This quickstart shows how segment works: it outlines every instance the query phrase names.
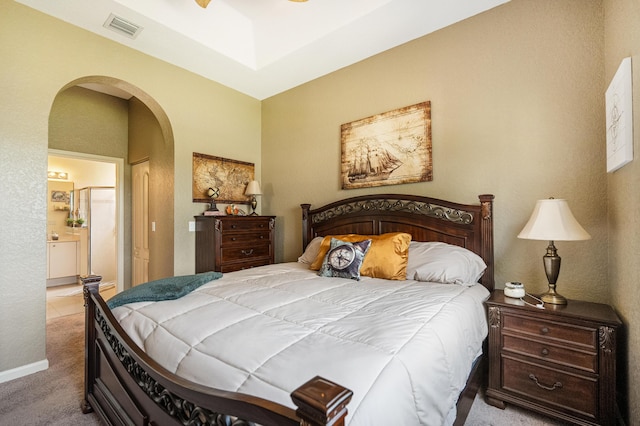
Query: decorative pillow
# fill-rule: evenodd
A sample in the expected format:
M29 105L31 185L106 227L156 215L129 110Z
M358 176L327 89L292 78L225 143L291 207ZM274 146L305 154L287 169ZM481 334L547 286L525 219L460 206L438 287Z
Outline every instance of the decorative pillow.
M222 273L213 271L192 275L178 276L165 278L141 284L123 291L115 295L108 300L107 304L110 309L129 303L148 301L155 301L172 300L180 298L201 286L204 284L222 277Z
M479 281L487 267L482 258L473 252L465 248L441 242L421 242L411 241L409 249L409 258L406 273L407 278L419 281L453 284L473 285Z
M371 240L351 243L332 238L329 250L324 258L323 263L317 275L329 277L338 277L359 280L361 267L366 254L369 249L371 244Z
M298 258L298 263L308 264L312 264L318 255L322 241L323 241L323 237L315 237L306 247L303 254Z
M342 241L355 242L371 239L371 244L368 253L364 260L360 273L363 276L395 280L405 280L409 249L409 244L411 240L411 234L398 232L378 235L365 235L353 234L326 236L322 242L319 254L309 269L316 270L320 269L325 256L328 251L332 237Z

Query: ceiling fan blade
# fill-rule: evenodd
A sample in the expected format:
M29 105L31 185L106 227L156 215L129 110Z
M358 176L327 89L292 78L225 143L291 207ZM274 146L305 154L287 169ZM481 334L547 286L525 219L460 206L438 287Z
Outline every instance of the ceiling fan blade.
M203 8L206 8L210 2L210 0L195 0L197 4Z

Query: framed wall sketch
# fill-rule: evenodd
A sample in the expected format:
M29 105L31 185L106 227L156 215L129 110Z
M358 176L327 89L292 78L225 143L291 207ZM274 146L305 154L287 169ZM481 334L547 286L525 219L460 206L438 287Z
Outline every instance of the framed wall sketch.
M613 172L633 160L633 133L632 88L631 58L627 57L622 61L607 90L605 95L606 105L606 132L607 154L607 172Z
M208 195L209 188L219 188L219 193L215 201L219 203L250 204L251 200L249 196L244 195L244 191L248 183L254 179L254 163L250 163L197 153L193 153L193 164L192 169L193 177L192 194L193 202L198 202L211 203L211 199Z
M343 189L349 189L420 182L432 180L432 154L430 100L420 103L376 115L341 125L341 177Z
M52 202L56 202L68 204L70 203L70 192L66 191L56 190L52 190L51 193L51 200Z

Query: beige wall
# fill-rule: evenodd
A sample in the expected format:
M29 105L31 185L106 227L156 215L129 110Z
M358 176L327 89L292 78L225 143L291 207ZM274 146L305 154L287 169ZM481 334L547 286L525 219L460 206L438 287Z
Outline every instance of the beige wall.
M640 361L637 356L640 352L640 291L638 277L640 277L640 264L638 256L640 252L640 220L638 214L640 210L640 163L638 159L640 147L640 4L637 0L605 0L605 89L618 68L622 59L626 57L632 57L633 82L634 142L634 161L615 172L607 176L608 191L609 241L609 278L606 283L611 292L613 304L621 315L626 326L627 337L625 347L628 361L623 364L622 377L629 376L623 383L628 399L630 425L640 425Z
M607 245L606 211L601 206L606 194L606 183L602 85L603 77L603 16L600 1L521 0L512 2L319 79L263 101L263 205L269 214L277 214L278 254L280 260L294 260L301 250L300 203L309 202L317 207L335 199L369 193L397 192L424 195L467 203L478 203L477 194L495 194L496 283L500 289L505 281L522 280L530 292L541 292L547 285L542 262L547 242L519 240L515 238L528 219L537 198L567 198L576 217L593 237L590 241L556 243L563 263L558 284L559 292L569 297L605 302L609 301L609 289L601 284L606 280L607 261L601 250ZM419 102L431 100L433 151L433 182L355 190L340 190L340 124Z
M0 68L0 175L2 182L0 193L4 204L11 208L0 209L0 231L3 235L0 259L0 378L27 373L46 367L45 340L46 231L47 156L50 112L58 92L71 82L89 76L108 76L138 89L149 97L137 96L146 104L155 102L166 114L167 120L161 124L166 135L168 125L175 147L175 195L165 208L173 210L175 221L161 224L174 229L174 270L176 274L192 273L194 269L194 234L188 232L188 221L204 210L205 205L191 203L191 157L193 151L256 163L256 175L260 177L260 102L255 99L57 20L11 1L2 1L0 5L0 54L3 64ZM36 32L25 32L23 28L38 28ZM15 217L20 217L21 226L15 226Z

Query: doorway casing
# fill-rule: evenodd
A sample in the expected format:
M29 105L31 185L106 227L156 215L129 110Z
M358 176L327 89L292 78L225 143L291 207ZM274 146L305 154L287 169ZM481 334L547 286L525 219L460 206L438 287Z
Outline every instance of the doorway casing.
M116 242L117 284L117 292L121 292L124 288L124 234L123 230L124 218L124 159L112 157L53 149L49 149L47 154L56 156L82 160L97 161L115 164L116 172L116 180L115 184L116 192Z

